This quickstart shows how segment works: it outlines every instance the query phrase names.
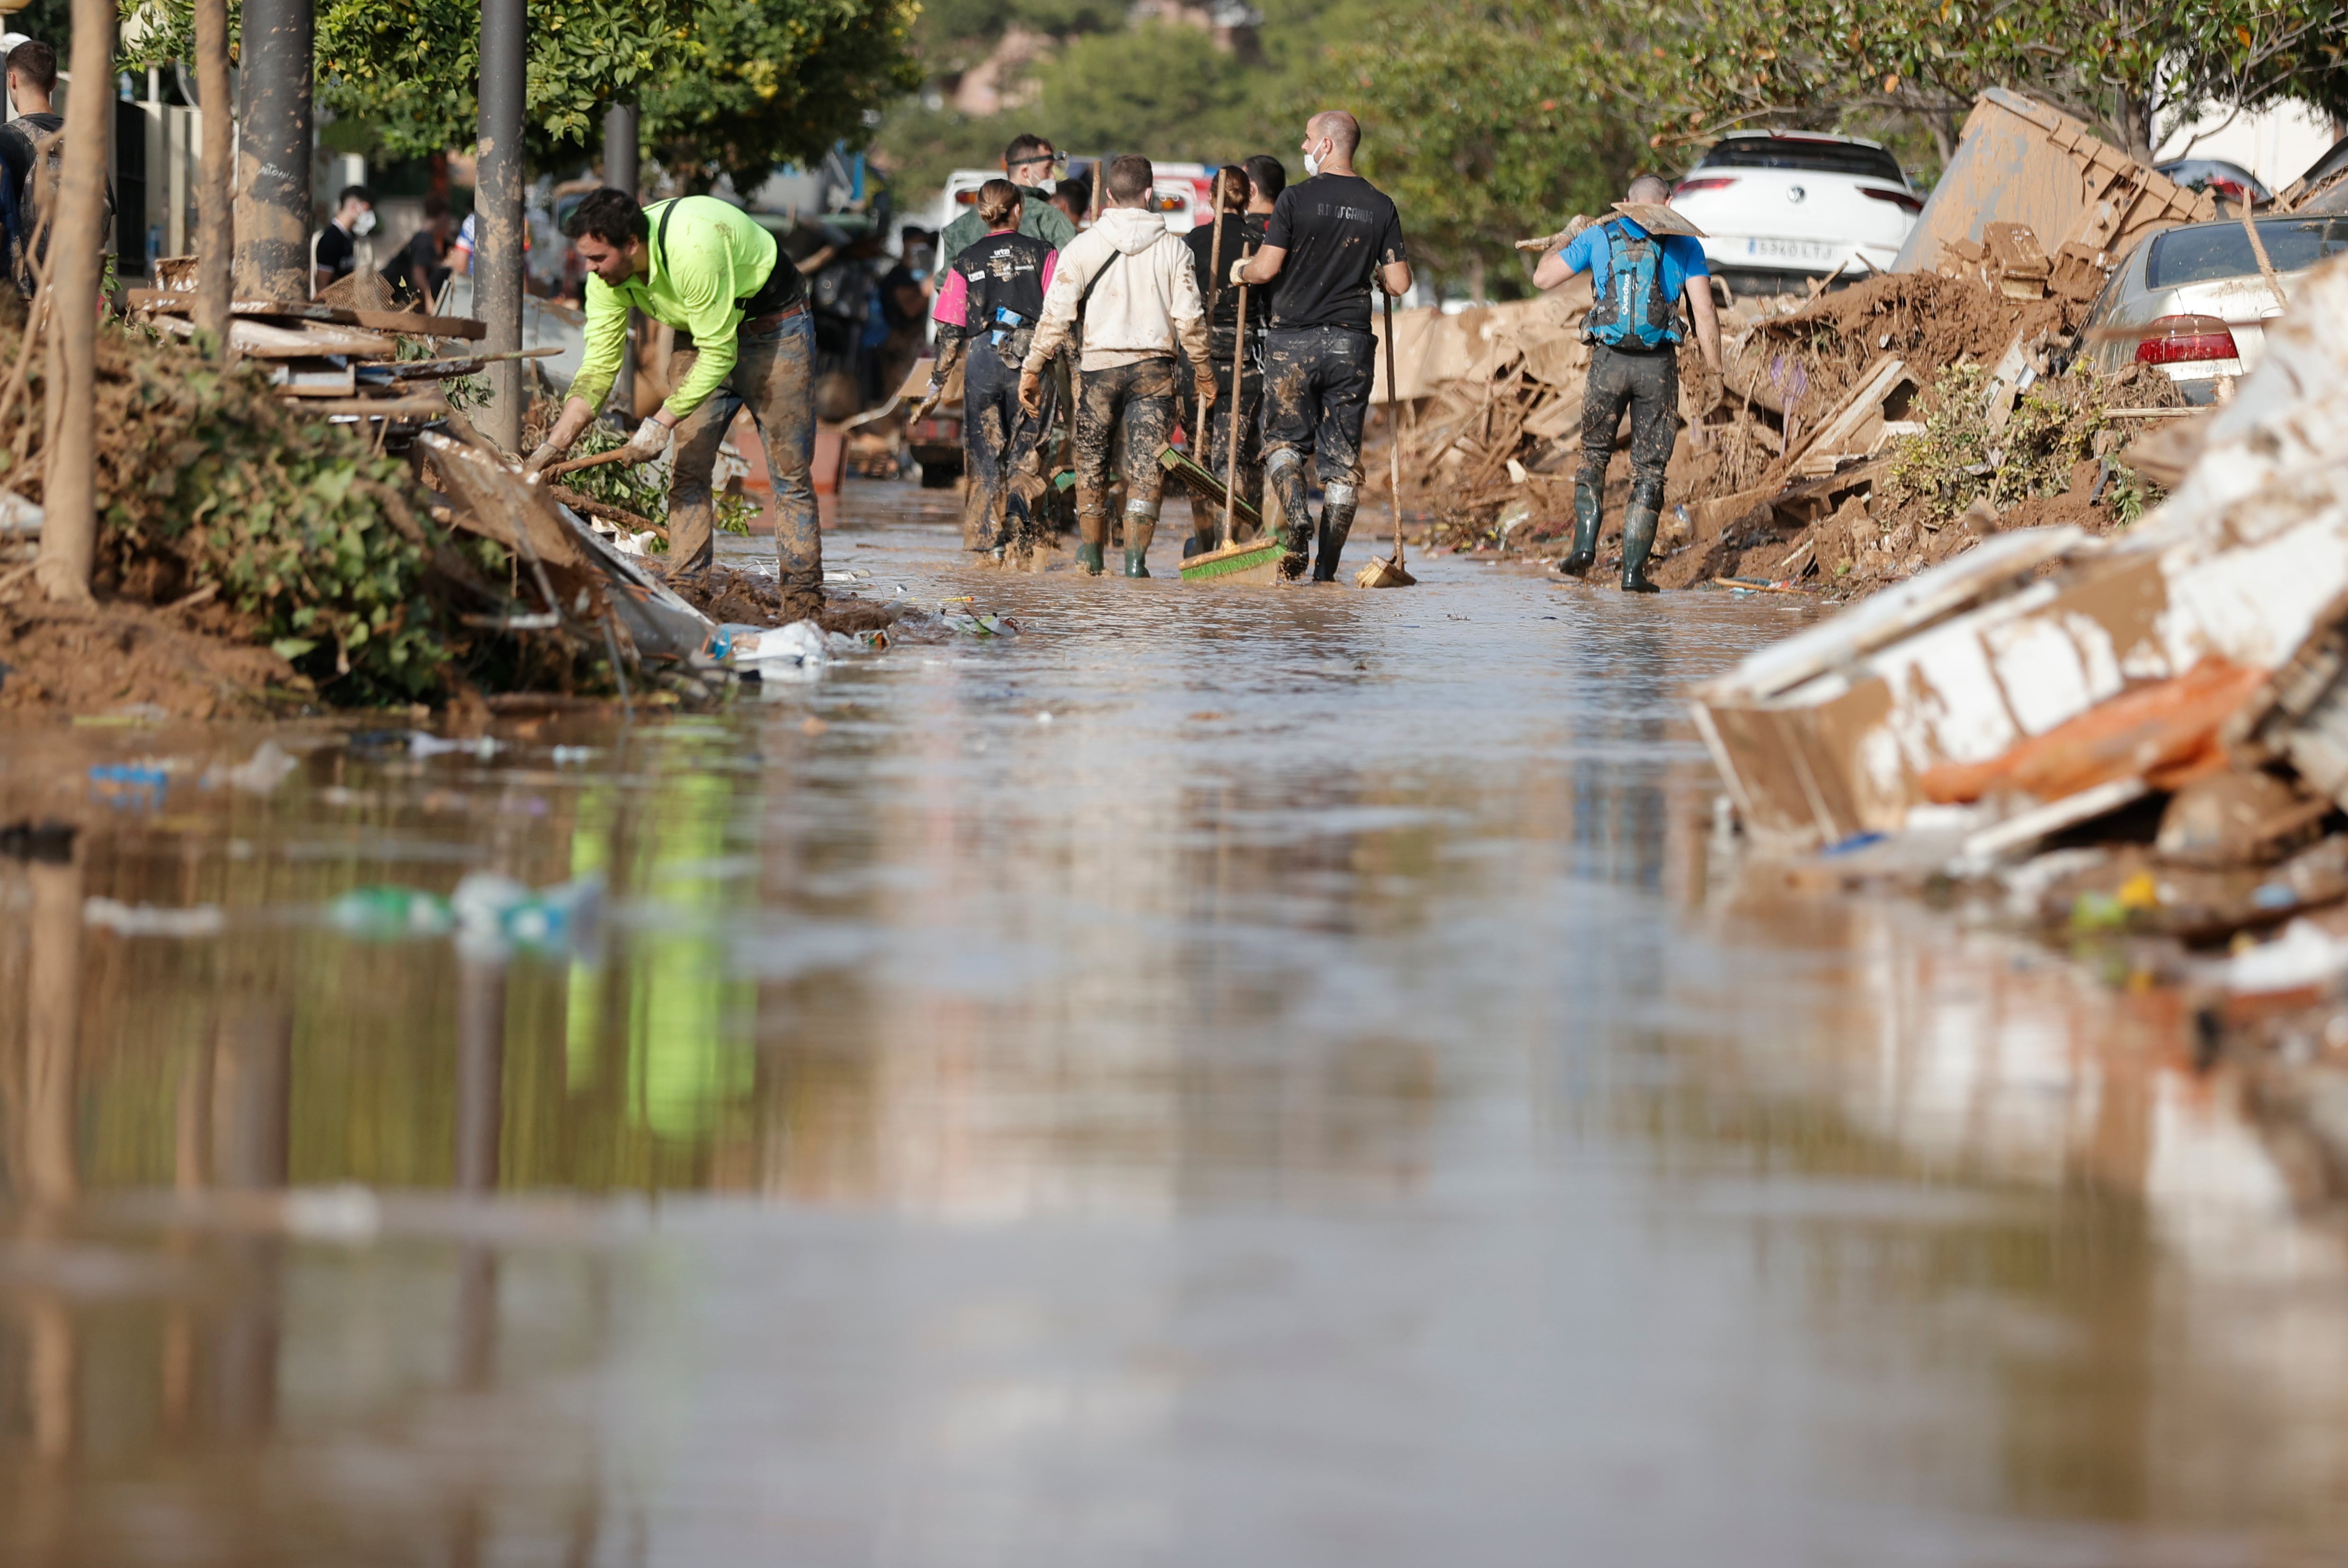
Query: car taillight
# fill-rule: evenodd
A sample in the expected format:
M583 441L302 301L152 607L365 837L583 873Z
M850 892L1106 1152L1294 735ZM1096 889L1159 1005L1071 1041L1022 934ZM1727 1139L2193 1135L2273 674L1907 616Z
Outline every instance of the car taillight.
M1736 182L1734 177L1706 177L1684 180L1675 188L1673 193L1673 199L1691 193L1726 188Z
M2148 335L2138 343L2135 357L2137 363L2154 365L2227 360L2240 357L2237 346L2225 322L2207 315L2174 315L2156 319L2147 329Z
M1862 185L1858 188L1863 195L1874 200L1893 203L1912 213L1921 213L1924 203L1910 192L1894 188Z

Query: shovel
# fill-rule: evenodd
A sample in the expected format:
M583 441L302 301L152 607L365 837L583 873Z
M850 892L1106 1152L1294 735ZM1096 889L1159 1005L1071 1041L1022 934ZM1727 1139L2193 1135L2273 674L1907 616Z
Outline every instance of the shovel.
M1382 588L1415 585L1416 580L1406 568L1399 493L1400 450L1399 406L1396 396L1395 347L1392 294L1381 287L1385 338L1384 354L1390 430L1390 504L1395 535L1393 557L1374 559L1354 575L1357 588Z

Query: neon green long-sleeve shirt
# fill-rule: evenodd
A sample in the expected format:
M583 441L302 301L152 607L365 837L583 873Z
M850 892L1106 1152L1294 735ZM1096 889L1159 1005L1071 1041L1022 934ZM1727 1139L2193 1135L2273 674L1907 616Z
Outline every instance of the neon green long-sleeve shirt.
M656 322L691 332L698 356L687 377L663 406L681 419L699 407L728 377L737 360L736 332L745 317L738 303L758 292L781 259L777 240L750 216L715 197L688 196L645 208L650 229L644 244L648 268L615 288L592 274L586 282L585 351L570 394L598 407L609 391L623 356L629 310L639 310ZM664 210L674 204L664 237L661 234Z

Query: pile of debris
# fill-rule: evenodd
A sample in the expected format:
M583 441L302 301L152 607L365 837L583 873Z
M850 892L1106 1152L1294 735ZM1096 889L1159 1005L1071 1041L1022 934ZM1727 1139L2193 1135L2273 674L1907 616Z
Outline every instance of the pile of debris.
M483 321L395 308L379 276L362 270L311 302L232 301L227 348L233 358L261 362L278 397L305 401L313 414L368 424L377 437L411 435L425 423L451 410L444 386L475 377L498 360L542 356L556 350L536 349L494 354L463 351L462 345L488 335ZM129 319L162 335L192 339L196 257L172 257L157 261L159 288L129 290L125 297Z
M1675 588L1726 579L1858 596L1962 552L1993 531L2063 519L2101 532L2133 521L2148 495L2121 453L2183 403L2172 382L2153 372L2113 379L2066 374L2081 322L2116 260L2138 238L2166 225L2216 216L2210 200L2135 164L2061 114L1995 91L1978 103L1960 149L1893 272L1830 294L1723 302L1724 375L1711 377L1692 345L1682 350L1682 435L1667 480L1667 516L1655 581ZM1589 285L1578 279L1571 293L1447 317L1417 312L1396 327L1403 470L1416 480L1405 503L1431 520L1433 540L1454 548L1550 553L1570 529L1588 349L1577 338ZM1608 475L1607 514L1618 516L1628 491L1628 455L1618 449ZM1926 483L1937 454L1909 449L1935 434L1958 481Z
M258 356L227 367L196 354L179 337L114 323L98 337L99 531L94 605L51 604L30 580L41 524L44 382L33 354L0 419L0 708L185 717L472 699L482 693L529 691L698 704L721 698L737 675L778 673L778 650L750 663L744 632L772 628L780 606L746 574L728 574L716 615L674 593L619 525L571 509L443 404L404 454L379 449L389 425L320 419L318 399L286 398ZM831 633L870 632L895 615L839 600L808 633L814 651L829 657Z
M2348 259L2310 273L2291 311L2268 335L2266 358L2209 423L2201 453L2168 501L2126 533L2099 539L2073 525L2011 531L1774 645L1694 693L1694 717L1746 830L1756 841L1818 851L1806 876L1942 885L2098 952L2134 980L2179 982L2200 999L2215 1038L2231 1028L2317 1043L2348 1081Z

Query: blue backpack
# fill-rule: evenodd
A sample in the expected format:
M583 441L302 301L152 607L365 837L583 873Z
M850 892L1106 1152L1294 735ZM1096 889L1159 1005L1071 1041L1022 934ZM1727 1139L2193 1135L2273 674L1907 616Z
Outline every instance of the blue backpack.
M1661 241L1653 235L1632 238L1617 220L1602 225L1609 246L1609 268L1604 294L1594 301L1583 322L1583 338L1611 346L1652 350L1677 340L1676 302L1667 296L1661 278L1663 249Z

